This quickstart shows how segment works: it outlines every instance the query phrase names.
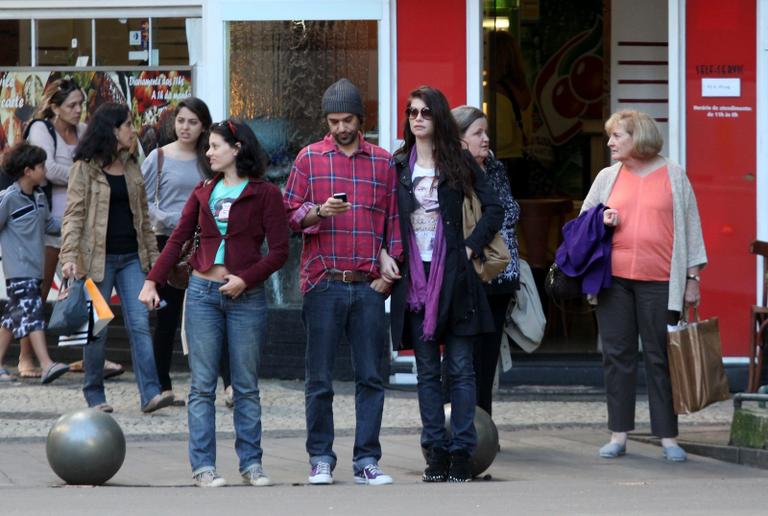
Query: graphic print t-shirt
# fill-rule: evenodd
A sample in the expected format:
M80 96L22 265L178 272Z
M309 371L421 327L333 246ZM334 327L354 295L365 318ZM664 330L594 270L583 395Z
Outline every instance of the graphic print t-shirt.
M231 186L225 185L223 178L217 183L212 192L209 201L209 205L219 230L222 235L226 235L231 206L234 202L241 194L248 182L249 181L245 180L238 184ZM213 264L224 264L225 249L224 244L224 240L221 241Z
M438 188L438 179L434 168L429 169L421 167L416 163L412 175L413 192L416 208L411 214L411 224L415 233L419 251L422 261L431 262L432 258L437 221L439 215Z

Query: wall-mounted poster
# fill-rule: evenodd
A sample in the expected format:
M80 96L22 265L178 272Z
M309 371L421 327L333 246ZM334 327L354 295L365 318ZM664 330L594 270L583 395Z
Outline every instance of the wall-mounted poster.
M84 71L74 70L38 71L0 70L0 152L21 140L25 125L36 113L47 84L59 78L72 78L85 90L86 103L82 120L87 123L90 114L103 102L115 102L128 104L131 108L142 152L146 154L172 135L172 107L180 100L192 95L191 70Z

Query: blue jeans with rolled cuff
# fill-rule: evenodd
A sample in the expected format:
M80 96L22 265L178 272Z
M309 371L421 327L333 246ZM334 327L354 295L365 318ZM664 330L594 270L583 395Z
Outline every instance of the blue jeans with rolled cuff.
M261 437L262 433L260 396L258 382L260 351L265 341L267 329L267 306L264 286L259 286L245 291L236 299L224 295L218 290L224 283L205 280L192 274L187 291L184 317L189 351L189 365L191 373L191 382L188 405L189 455L193 475L216 468L215 408L214 404L222 354L226 345L228 350L234 401L235 449L239 459L239 469L241 474L262 461Z

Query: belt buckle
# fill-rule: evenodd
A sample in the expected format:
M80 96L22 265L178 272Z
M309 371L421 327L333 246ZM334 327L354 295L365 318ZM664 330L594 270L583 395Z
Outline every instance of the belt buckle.
M347 283L352 283L353 279L351 277L354 271L348 270L344 270L346 271L342 271L342 282ZM347 279L347 274L349 274L351 279Z

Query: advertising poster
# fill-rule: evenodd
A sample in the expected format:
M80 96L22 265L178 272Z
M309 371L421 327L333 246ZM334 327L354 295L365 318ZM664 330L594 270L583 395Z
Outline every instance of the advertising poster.
M145 155L165 139L172 135L172 108L180 100L192 95L191 70L183 70L81 71L74 69L70 71L38 71L0 70L0 152L21 140L26 123L36 116L46 85L59 78L72 78L82 87L86 97L83 121L87 123L90 115L100 104L107 102L127 103L131 108L140 146L140 153Z

